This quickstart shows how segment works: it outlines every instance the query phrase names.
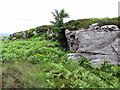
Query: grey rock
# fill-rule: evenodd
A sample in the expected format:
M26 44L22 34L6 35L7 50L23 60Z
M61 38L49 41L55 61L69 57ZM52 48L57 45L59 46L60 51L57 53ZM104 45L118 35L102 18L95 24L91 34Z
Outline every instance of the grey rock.
M14 37L11 39L14 40L18 38Z
M52 37L54 35L52 33L48 35Z
M89 30L96 30L100 29L99 25L98 27L99 23L95 23L89 26Z
M47 31L47 34L49 34L51 30L49 28Z
M54 36L54 33L53 32L48 34L50 35L48 36L52 36L50 37Z
M58 33L53 32L48 35L54 37L55 37L59 35Z
M115 25L105 25L101 27L101 29L114 30L119 30L119 28Z
M91 60L91 64L92 63L96 65L99 65L105 62L106 61L111 62L113 64L118 65L120 62L120 50L118 48L118 42L120 42L120 37L119 37L120 32L118 27L114 25L107 25L103 26L97 30L93 29L90 25L90 28L82 30L81 29L72 31L68 30L65 31L70 51L76 52L78 54L79 52L79 56L82 56L86 58ZM73 57L73 59L77 60L76 54L71 55L73 56L68 55L69 57ZM97 27L97 24L93 25L91 26ZM109 30L110 29L112 30Z
M79 60L81 57L82 56L78 53L69 53L71 54L67 54L68 59L70 59Z
M89 26L91 29L91 27L95 27L99 25L99 23L95 23Z
M1 39L0 40L0 41L9 40L9 38L3 38Z
M27 38L25 37L27 36L25 32L22 37L25 38Z
M35 35L37 35L37 32L35 31L32 33Z
M4 38L4 40L9 40L9 38Z

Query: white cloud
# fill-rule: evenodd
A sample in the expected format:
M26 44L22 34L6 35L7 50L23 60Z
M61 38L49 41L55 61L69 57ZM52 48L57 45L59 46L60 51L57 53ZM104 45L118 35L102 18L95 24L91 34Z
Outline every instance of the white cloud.
M65 9L68 14L69 12L70 18L68 19L66 19L66 21L74 19L87 18L94 18L113 17L117 17L118 15L118 1L120 0L1 0L0 3L0 24L1 24L0 28L0 32L6 32L11 33L19 31L22 31L42 25L49 24L50 24L49 21L53 20L53 18L51 12L55 10L54 9L60 10L64 8Z

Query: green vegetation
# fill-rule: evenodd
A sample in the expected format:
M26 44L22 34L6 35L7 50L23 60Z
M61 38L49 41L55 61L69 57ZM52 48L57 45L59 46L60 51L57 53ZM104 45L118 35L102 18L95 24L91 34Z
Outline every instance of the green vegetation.
M13 39L11 38L16 37L18 39L27 39L33 37L38 37L45 32L47 32L49 29L49 34L54 33L54 35L52 37L46 34L45 39L49 40L54 39L53 41L58 41L59 37L60 38L62 39L59 41L63 41L64 38L65 40L65 34L64 36L65 32L65 29L74 30L76 30L80 28L88 28L89 26L90 25L94 23L99 23L99 26L108 25L117 25L120 29L120 25L119 21L120 17L116 17L114 18L94 18L86 19L72 20L68 22L64 23L62 23L60 27L59 27L55 25L47 25L39 26L39 27L24 31L25 32L17 32L11 35L10 34L10 39ZM37 34L34 34L35 31ZM59 35L56 34L59 33Z
M76 30L80 28L88 28L89 26L90 25L94 23L99 23L99 26L108 25L116 25L120 28L119 18L120 18L120 17L110 18L106 17L107 18L94 18L86 19L72 20L67 23L65 24L67 24L67 28L70 30Z
M30 38L26 40L19 39L12 41L14 40L6 40L2 42L2 47L3 45L2 52L2 58L3 62L2 66L3 72L3 87L6 88L55 88L120 88L119 85L120 80L119 76L120 72L120 67L108 63L104 63L102 66L96 67L90 64L89 60L85 59L84 57L77 61L71 59L67 59L66 54L70 52L64 52L60 50L59 43L46 40L44 40L43 34L38 37L36 37Z
M55 9L55 14L53 11L52 13L54 17L55 21L50 21L54 26L52 28L52 32L56 34L55 37L52 37L59 41L60 44L61 42L61 47L62 47L66 48L67 51L68 46L67 48L68 45L67 44L67 40L65 35L65 31L67 26L64 22L64 18L69 18L69 16L67 12L66 14L64 9L62 9L59 13L59 11Z
M52 24L57 26L58 27L59 27L63 26L64 22L63 23L64 18L68 18L69 16L67 12L66 14L64 9L62 9L59 13L59 11L55 9L55 14L53 11L52 13L54 17L55 21L51 21Z
M119 84L120 82L120 67L106 62L98 67L91 64L90 65L90 60L87 59L83 57L79 60L75 60L69 59L67 58L67 54L71 52L66 50L67 46L65 34L65 29L74 30L81 28L88 28L88 26L94 23L98 22L100 26L104 25L113 24L118 26L119 27L118 18L101 18L103 19L93 18L88 19L72 20L68 22L64 23L63 22L64 13L67 18L67 13L63 10L60 11L60 13L56 10L55 9L55 13L51 13L55 16L55 22L52 22L56 25L45 25L22 32L19 32L15 33L9 37L7 37L11 39L2 41L2 48L0 48L2 56L2 60L0 60L3 64L0 64L0 70L2 69L3 80L2 81L3 88L120 88ZM11 38L15 37L18 39L13 39ZM58 27L57 24L61 24ZM52 36L49 34L53 34Z

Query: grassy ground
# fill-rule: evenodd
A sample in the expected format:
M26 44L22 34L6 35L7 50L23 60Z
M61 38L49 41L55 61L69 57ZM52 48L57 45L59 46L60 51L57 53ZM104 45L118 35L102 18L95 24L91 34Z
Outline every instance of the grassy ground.
M39 84L40 83L34 82L34 78L36 73L36 69L37 70L35 66L30 64L31 63L27 63L23 62L25 63L21 62L17 62L17 61L13 63L7 63L3 64L3 73L2 71L3 75L3 87L5 88L9 88L7 87L12 88L25 88L27 87L32 88L33 86L38 87L40 87Z
M0 90L2 87L2 63L0 63Z
M49 40L45 40L46 34L47 33L44 33L36 37L28 38L25 40L20 39L14 40L8 40L2 41L2 48L0 48L0 51L2 51L2 64L0 64L0 71L2 71L2 72L0 76L0 83L2 83L3 88L120 88L119 83L120 83L120 79L119 74L120 76L120 67L108 63L104 63L104 64L98 67L93 66L89 61L83 57L81 59L77 61L73 60L67 58L66 54L71 52L69 51L61 51L60 44L57 42L53 42ZM76 28L85 27L92 23L96 22L97 21L101 19L84 19L82 20L78 20L69 22L69 25L76 25ZM107 24L111 19L107 20L109 21L104 21L100 24L106 23ZM116 19L117 18L111 20L115 22L113 23L116 23ZM43 29L37 28L41 30ZM2 79L1 81L1 77L2 75ZM81 24L78 23L82 22L81 23Z
M100 69L96 68L96 69L91 68L90 70L89 66L85 67L84 66L80 66L77 64L73 64L71 61L71 65L65 64L46 63L42 64L33 64L26 62L21 62L15 61L17 62L9 63L4 63L2 68L3 72L2 73L3 83L3 87L6 88L119 88L119 80L120 80L119 76L118 76L113 73L116 70L114 69L119 69L112 66L109 68L114 68L113 72L108 71L107 66L105 71L105 66L102 66L102 68ZM103 71L102 69L104 67L104 69Z
M90 25L94 23L99 23L99 26L108 25L115 25L119 27L120 29L120 24L117 17L113 18L96 18L82 19L76 20L72 20L68 22L67 23L68 29L71 30L76 30L80 28L88 28L89 26Z

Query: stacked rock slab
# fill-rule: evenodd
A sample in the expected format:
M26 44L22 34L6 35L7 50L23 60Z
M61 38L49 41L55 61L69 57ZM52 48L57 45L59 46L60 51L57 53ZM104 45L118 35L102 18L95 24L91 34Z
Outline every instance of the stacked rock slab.
M82 29L72 31L68 30L66 30L66 36L68 43L70 51L76 52L77 53L72 53L68 54L68 58L70 58L74 59L76 57L78 59L79 59L81 55L82 56L88 59L90 59L92 64L99 65L105 62L106 61L113 63L111 64L119 65L120 63L120 50L118 46L119 46L120 42L120 31L118 27L114 25L107 25L100 27L99 28L98 23L94 23L96 24L92 24L89 28L85 29L81 28Z

